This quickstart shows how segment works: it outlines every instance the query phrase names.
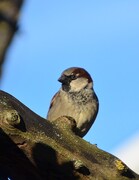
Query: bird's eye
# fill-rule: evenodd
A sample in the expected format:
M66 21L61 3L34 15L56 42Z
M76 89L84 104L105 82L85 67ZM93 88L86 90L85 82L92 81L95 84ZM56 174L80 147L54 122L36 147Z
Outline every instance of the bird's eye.
M76 79L76 76L73 74L70 76L72 80Z

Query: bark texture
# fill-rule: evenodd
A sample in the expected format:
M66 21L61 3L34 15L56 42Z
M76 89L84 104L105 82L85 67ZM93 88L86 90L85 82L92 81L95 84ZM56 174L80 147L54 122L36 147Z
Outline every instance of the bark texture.
M14 97L6 93L7 92L0 91L0 168L1 172L0 175L0 179L5 179L9 177L13 180L26 180L30 179L37 180L44 180L48 179L53 180L65 180L63 179L76 180L80 179L83 180L120 180L139 179L139 176L125 165L123 162L114 156L100 149L95 145L90 144L81 138L75 135L76 130L76 126L75 122L72 118L68 117L61 117L56 120L53 124L42 118L33 112Z

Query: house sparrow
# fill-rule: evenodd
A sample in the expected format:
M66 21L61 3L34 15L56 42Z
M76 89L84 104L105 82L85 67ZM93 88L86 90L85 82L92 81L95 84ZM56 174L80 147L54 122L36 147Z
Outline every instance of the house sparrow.
M58 81L62 83L62 86L58 92L56 93L51 102L47 117L48 121L53 121L59 117L62 116L70 116L74 118L76 122L77 132L76 134L81 137L85 136L94 122L97 115L99 106L99 102L93 88L93 81L90 75L85 69L77 67L73 67L66 69L62 74Z

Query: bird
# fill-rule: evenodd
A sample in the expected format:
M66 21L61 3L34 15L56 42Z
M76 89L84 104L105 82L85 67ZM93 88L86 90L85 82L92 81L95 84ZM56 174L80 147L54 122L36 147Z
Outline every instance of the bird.
M90 75L84 68L78 67L71 67L63 71L58 81L62 84L60 89L59 90L53 97L50 104L47 116L47 120L52 122L58 118L62 116L69 116L73 118L75 120L76 124L76 130L77 128L76 135L77 135L81 137L84 137L87 133L93 124L95 120L98 113L99 107L99 101L93 87L93 80Z

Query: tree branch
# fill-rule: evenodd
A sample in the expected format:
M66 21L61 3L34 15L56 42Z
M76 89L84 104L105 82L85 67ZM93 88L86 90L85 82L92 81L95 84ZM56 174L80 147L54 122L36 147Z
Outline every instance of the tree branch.
M72 118L68 117L61 117L54 122L53 124L37 115L24 105L12 96L0 90L0 128L1 126L0 135L0 169L2 173L0 173L0 179L3 177L9 177L13 180L17 180L34 179L32 180L57 179L61 180L64 179L84 179L82 180L91 179L124 180L135 179L139 179L139 176L125 165L121 160L110 154L101 150L94 145L92 145L81 138L75 135L74 132L76 129L75 122Z
M1 76L2 66L5 59L5 55L8 48L13 38L15 33L18 29L18 27L17 23L19 16L19 12L23 2L23 0L1 0L0 3L0 74Z

